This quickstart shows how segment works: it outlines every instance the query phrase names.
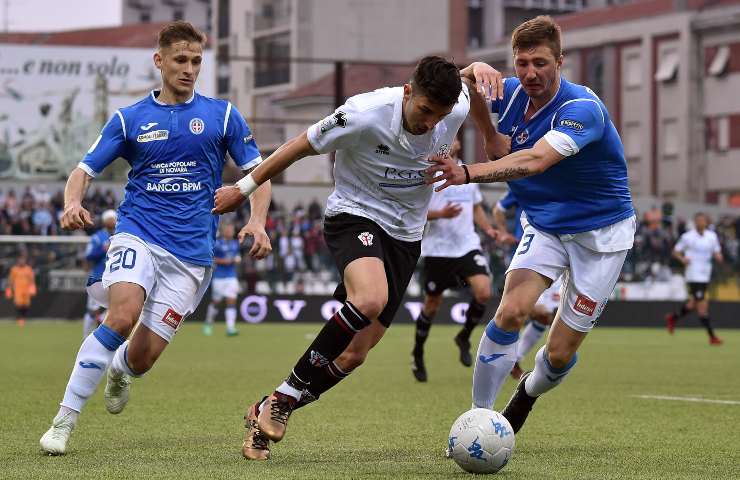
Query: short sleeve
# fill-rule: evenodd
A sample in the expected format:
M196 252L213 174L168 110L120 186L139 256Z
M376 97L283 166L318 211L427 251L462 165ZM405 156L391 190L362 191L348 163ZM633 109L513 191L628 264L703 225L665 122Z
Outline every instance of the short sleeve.
M351 100L340 107L333 113L310 127L307 132L308 141L316 152L321 153L326 153L342 149L350 148L358 144L363 131L363 124L361 114Z
M551 130L544 137L552 147L562 155L567 157L577 153L589 144L602 138L605 128L605 117L598 102L590 99L577 99L564 104L553 117Z
M684 233L679 239L677 243L674 248L676 251L683 252L687 249L687 245L688 241L686 235L688 234Z
M262 162L261 154L251 132L250 128L241 114L230 102L226 110L224 121L224 136L227 150L236 163L241 169L246 170L250 169Z
M95 177L117 158L124 155L126 143L126 128L123 114L118 109L111 118L105 125L100 134L88 151L84 158L77 166L83 170L90 176Z
M478 184L474 184L474 204L482 203L483 199L483 198L479 188Z

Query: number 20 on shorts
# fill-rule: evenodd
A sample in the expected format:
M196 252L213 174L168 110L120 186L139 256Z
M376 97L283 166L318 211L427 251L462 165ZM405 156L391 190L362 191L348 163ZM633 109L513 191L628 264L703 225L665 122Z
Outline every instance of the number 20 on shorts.
M114 272L120 268L128 269L132 269L135 265L136 259L136 251L129 248L124 250L120 250L114 253L111 258L112 260L110 264L110 273Z

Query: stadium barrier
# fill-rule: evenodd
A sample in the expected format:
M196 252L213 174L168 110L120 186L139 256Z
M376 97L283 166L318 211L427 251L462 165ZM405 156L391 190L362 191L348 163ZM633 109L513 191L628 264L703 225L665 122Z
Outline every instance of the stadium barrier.
M253 294L241 296L238 301L239 319L247 323L278 322L316 322L328 320L341 304L329 296L283 295L265 295ZM599 325L617 327L664 327L664 314L679 307L680 301L634 301L614 300L609 302L599 321ZM52 292L41 292L34 298L29 317L33 318L80 319L85 312L86 296L80 292L56 291ZM718 328L740 328L740 302L713 302L710 307L713 325ZM434 322L440 324L463 323L467 304L463 297L445 297ZM407 297L395 317L394 323L412 323L421 309L421 297ZM0 302L0 318L13 319L15 312L12 303L6 300ZM209 297L208 293L196 311L188 320L200 322L204 319ZM498 304L498 299L490 303L484 318L491 318ZM680 325L687 327L699 327L699 322L688 318Z

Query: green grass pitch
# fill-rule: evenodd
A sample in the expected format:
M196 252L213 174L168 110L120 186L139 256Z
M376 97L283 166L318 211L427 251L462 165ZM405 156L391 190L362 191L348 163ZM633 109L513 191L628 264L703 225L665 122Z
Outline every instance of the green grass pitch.
M186 324L151 372L133 384L131 402L118 417L105 413L101 387L84 410L65 457L42 456L37 442L57 410L81 337L80 323L30 321L22 330L12 322L0 322L0 479L204 478L239 479L469 478L467 474L443 456L450 426L456 417L469 407L472 371L457 363L453 326L434 326L427 347L429 383L417 384L410 373L411 325L394 325L361 368L322 399L292 416L286 439L274 446L270 462L247 462L240 456L244 407L277 386L320 326L316 324L283 324L241 325L241 336L227 339L220 324L211 338L202 336L198 324ZM525 428L518 434L513 459L498 476L511 479L740 479L740 404L688 402L638 398L642 395L694 397L740 402L740 330L719 332L726 344L710 348L703 330L680 328L672 338L663 330L598 327L586 340L577 366L565 383L539 400ZM508 381L495 407L500 410L513 389L514 381Z

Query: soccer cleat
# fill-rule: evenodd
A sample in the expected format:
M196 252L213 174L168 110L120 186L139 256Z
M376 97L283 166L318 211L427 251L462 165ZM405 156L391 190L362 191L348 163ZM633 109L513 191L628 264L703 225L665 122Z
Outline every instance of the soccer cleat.
M130 378L127 374L123 373L116 375L112 373L112 369L108 368L107 381L104 392L104 401L107 411L112 414L118 414L124 409L129 400L130 386L131 382Z
M427 374L424 363L423 354L417 354L416 352L412 352L412 372L417 381L422 382L427 382Z
M512 396L504 408L501 413L509 422L515 434L521 429L538 397L530 397L526 392L525 387L525 381L531 373L531 371L523 374L520 379L518 384Z
M209 324L204 324L202 328L203 334L206 336L211 336L213 332L213 326Z
M235 329L231 330L227 330L226 332L226 336L229 337L237 336L239 335L239 331Z
M251 406L248 410L244 417L246 430L244 441L242 447L242 453L245 458L249 460L266 460L270 458L269 440L260 430L258 424L259 405L263 400Z
M39 443L42 451L50 455L63 455L66 451L66 446L70 436L75 427L75 423L73 419L74 413L69 411L59 419L55 418L52 425L41 438Z
M454 337L454 342L458 347L460 351L459 357L460 361L464 366L469 367L472 365L472 359L470 351L470 342L468 338L463 337L462 332Z
M514 363L514 365L510 373L510 374L515 380L519 380L523 374L524 373L518 361Z
M288 420L298 402L292 397L276 391L265 399L258 417L258 427L267 438L275 442L279 442L284 437L287 427Z
M710 345L721 345L723 342L719 337L715 336L711 336L709 340Z
M666 326L669 334L673 334L675 329L676 321L676 315L673 313L669 313L665 315Z

